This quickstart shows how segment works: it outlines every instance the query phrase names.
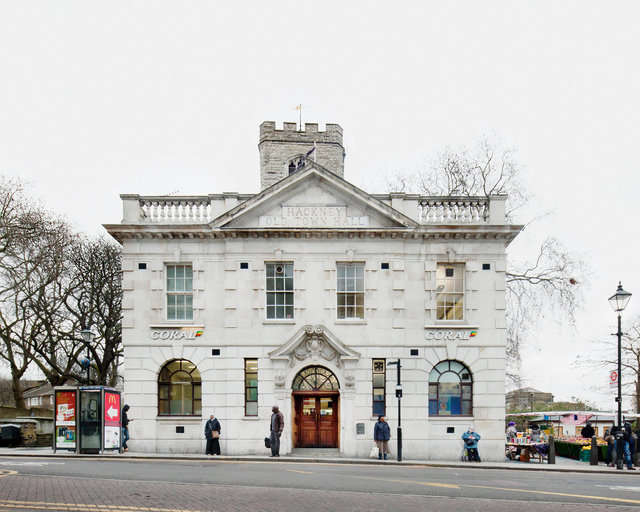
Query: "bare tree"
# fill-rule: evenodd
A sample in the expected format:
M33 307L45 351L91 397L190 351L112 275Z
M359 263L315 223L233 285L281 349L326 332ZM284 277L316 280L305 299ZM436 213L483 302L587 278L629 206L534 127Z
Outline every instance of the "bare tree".
M639 317L623 326L623 334L621 340L621 364L624 376L620 376L624 395L630 396L632 400L632 406L635 412L640 411L640 317ZM601 368L612 369L617 368L617 336L613 335L603 339L593 340L591 349L587 353L586 357L578 355L576 359L576 365L594 368Z
M0 350L0 358L10 369L14 401L17 407L24 407L23 392L20 382L33 360L33 345L40 333L40 326L34 322L35 317L25 302L27 280L33 284L39 277L39 266L47 252L33 251L31 245L46 240L52 228L52 220L38 204L27 197L21 182L5 178L0 178L0 341L4 350Z
M93 383L115 385L121 349L121 278L119 246L104 239L90 240L73 232L66 222L48 213L25 195L21 183L14 181L0 180L0 207L4 215L0 225L0 358L10 369L14 401L18 407L24 406L20 382L30 365L36 365L52 385L61 385L69 379L84 380L84 372L80 363L86 347L80 335L81 329L93 323L98 334L89 347Z
M67 241L55 248L59 255L62 263L61 267L51 268L52 286L41 294L30 294L29 307L36 315L43 328L37 343L33 347L35 362L52 385L59 385L71 378L80 381L85 380L85 372L80 362L88 348L90 363L90 383L102 385L116 385L119 359L122 354L121 341L121 271L119 246L102 238L92 240L76 235L73 241ZM80 335L81 330L92 325L97 334L88 347Z
M119 360L122 355L121 307L122 303L121 272L121 249L119 245L103 237L92 240L81 240L74 245L71 261L74 277L74 282L71 293L66 305L76 330L93 324L98 334L90 348L97 384L113 386L117 385Z
M507 377L512 384L520 385L519 367L521 346L524 339L528 337L543 314L561 315L569 324L573 324L575 312L582 305L582 290L588 271L579 257L567 251L557 239L549 236L528 253L535 256L527 260L517 261L510 257L506 274L508 304ZM521 183L522 168L517 163L514 149L504 145L494 136L482 138L474 148L456 150L448 147L420 171L409 175L397 175L388 181L388 188L403 191L411 191L429 195L481 196L507 195L507 219L513 221L530 199L530 195Z

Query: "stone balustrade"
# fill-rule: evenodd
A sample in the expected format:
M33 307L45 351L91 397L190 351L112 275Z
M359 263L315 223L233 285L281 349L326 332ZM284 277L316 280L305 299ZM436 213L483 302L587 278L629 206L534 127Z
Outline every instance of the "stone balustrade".
M144 214L144 218L151 222L164 223L182 223L193 224L206 223L211 221L211 207L209 197L193 197L191 198L141 198L140 202L140 206Z
M506 196L474 197L454 197L422 196L415 194L392 193L387 195L377 194L373 196L423 225L444 224L481 224L502 225L506 223L505 212ZM165 224L205 224L253 196L234 193L225 193L220 195L170 197L172 196L154 196L122 195L123 203L123 222Z
M420 198L418 210L419 220L420 224L482 223L487 223L489 220L489 198L456 198L436 197L434 198Z
M202 224L210 222L213 217L211 200L210 196L186 196L180 197L123 195L124 207L124 221L165 224Z

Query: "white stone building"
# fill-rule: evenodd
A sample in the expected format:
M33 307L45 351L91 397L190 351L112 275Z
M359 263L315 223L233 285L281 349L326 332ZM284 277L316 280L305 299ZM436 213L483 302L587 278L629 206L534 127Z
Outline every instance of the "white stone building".
M388 363L401 360L403 459L459 460L462 448L461 435L472 423L482 436L479 450L484 460L504 459L505 367L505 249L521 229L505 221L505 197L430 197L397 193L371 196L343 179L344 152L341 127L329 124L323 133L312 123L297 131L295 123L285 123L282 131L269 121L260 126L261 193L252 194L229 193L187 197L123 195L123 222L104 226L123 246L125 401L131 406L131 450L154 452L204 452L203 424L213 410L222 424L221 446L224 454L267 454L262 441L268 434L272 404L279 404L286 422L281 451L283 455L299 447L334 448L347 457L367 457L371 448L373 427L378 414L385 414L393 432L391 451L394 455L397 422L396 369Z

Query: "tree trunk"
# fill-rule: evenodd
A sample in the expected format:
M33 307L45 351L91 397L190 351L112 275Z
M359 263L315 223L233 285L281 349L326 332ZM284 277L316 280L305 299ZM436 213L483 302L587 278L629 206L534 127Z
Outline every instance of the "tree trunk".
M12 388L15 405L16 408L21 409L27 409L24 401L23 392L20 380L24 372L20 372L16 367L12 367L11 371L12 377Z

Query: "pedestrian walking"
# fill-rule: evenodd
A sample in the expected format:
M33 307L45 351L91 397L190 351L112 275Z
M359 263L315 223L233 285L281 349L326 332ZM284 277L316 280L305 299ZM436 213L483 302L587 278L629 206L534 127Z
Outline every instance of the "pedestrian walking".
M624 417L622 428L622 438L619 443L617 432L620 430L618 426L614 425L611 429L611 434L613 434L615 438L615 450L617 457L622 452L624 461L627 465L627 470L635 470L631 456L630 448L632 431L631 426ZM613 462L614 467L617 462Z
M219 439L221 431L221 426L219 420L212 413L210 417L206 423L204 432L206 440L206 455L219 455L221 454L219 442Z
M382 459L387 460L389 451L388 446L388 442L391 436L391 432L390 428L383 415L380 415L374 427L374 440L378 448L378 459Z
M270 431L271 457L279 457L280 443L280 438L284 428L284 415L280 412L278 404L272 407L272 413L270 427Z
M478 442L481 438L480 434L478 434L473 426L470 426L466 432L462 436L462 438L465 442L465 447L467 451L469 462L481 462L478 452Z
M122 446L123 452L128 451L128 447L127 442L130 438L129 430L128 426L131 420L128 417L128 412L130 408L129 404L125 404L122 410L121 418L122 422L122 431L123 439Z
M605 429L604 439L607 443L607 453L604 461L608 467L613 467L614 465L613 461L615 460L614 453L615 449L614 446L615 438L610 429Z

